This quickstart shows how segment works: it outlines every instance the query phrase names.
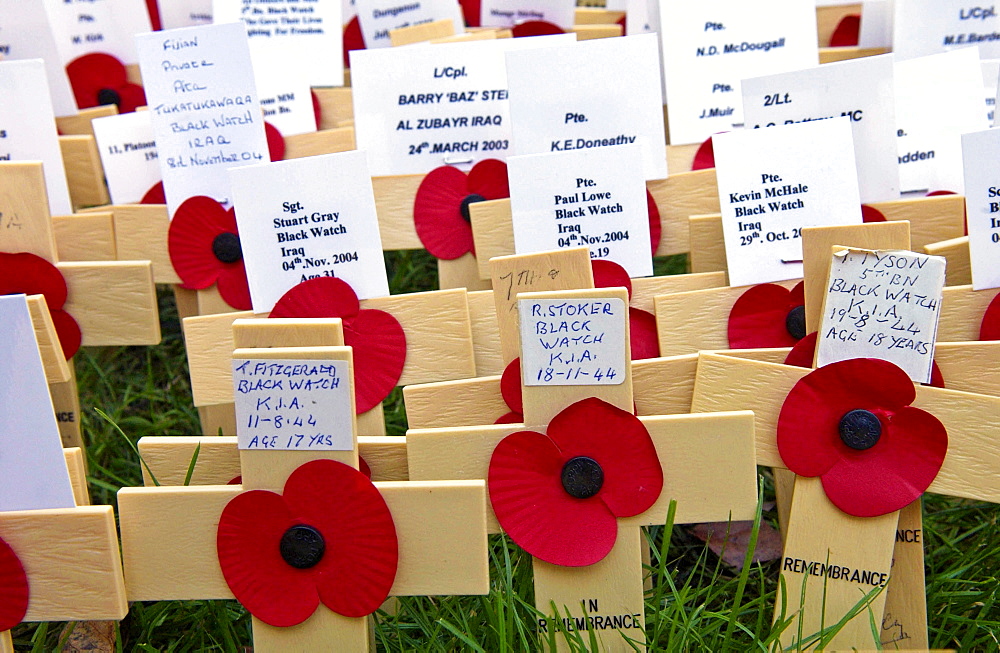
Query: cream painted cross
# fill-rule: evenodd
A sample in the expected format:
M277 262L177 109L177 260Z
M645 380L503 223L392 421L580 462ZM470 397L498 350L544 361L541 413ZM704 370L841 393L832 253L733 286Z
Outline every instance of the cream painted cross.
M240 451L243 486L210 486L123 488L118 494L126 586L130 600L207 599L230 599L234 597L222 574L216 546L216 533L222 511L229 501L244 490L265 489L280 492L289 474L307 461L325 458L358 465L357 448L334 452L249 450ZM381 482L376 485L389 507L399 541L399 564L390 596L440 594L485 594L489 591L484 482L448 481L427 483ZM253 619L255 649L261 651L309 650L369 650L369 621L364 618L346 618L322 606L300 625L281 629ZM255 360L351 361L351 349L343 347L297 347L289 348L239 349L232 353L235 358ZM348 418L354 422L353 410Z
M536 608L551 618L539 624L540 636L557 628L551 604L555 604L560 619L583 617L584 610L595 620L583 623L604 624L594 630L603 650L618 651L633 650L625 636L642 646L644 618L642 564L643 546L639 527L664 523L671 500L677 502L676 522L683 523L752 518L756 504L756 474L749 412L732 412L713 415L652 416L640 418L652 438L663 471L664 487L657 501L644 513L618 521L618 539L608 557L589 567L568 568L533 559ZM621 385L559 386L522 386L525 424L455 428L409 429L407 438L410 479L486 479L493 449L506 435L526 429L544 431L550 420L568 406L587 397L596 397L631 413L633 405L632 378L628 356L628 324L624 324L625 378ZM624 288L518 294L520 300L554 299L576 301L617 299L628 302ZM500 526L491 512L489 520L492 533ZM727 478L726 487L719 489L716 478Z

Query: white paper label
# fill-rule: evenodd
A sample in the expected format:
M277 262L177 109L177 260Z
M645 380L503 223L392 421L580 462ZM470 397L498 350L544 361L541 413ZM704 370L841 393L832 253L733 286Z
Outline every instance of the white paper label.
M998 77L1000 77L1000 60L981 60L981 66L984 92L986 100L988 125L996 126L995 120L996 116L995 108L998 91Z
M858 45L862 48L874 48L883 47L892 50L893 24L893 0L863 0L862 6Z
M935 343L945 277L945 258L904 251L873 251L854 249L833 255L818 343L817 365L821 367L830 363L853 358L878 358L892 362L905 371L915 383L928 383L931 378Z
M214 19L216 23L222 23L242 21L246 26L252 45L257 41L270 42L294 54L295 68L305 72L308 83L313 86L343 86L341 0L214 0ZM254 65L258 66L259 60L255 58Z
M0 60L40 59L44 61L55 114L59 116L76 115L77 108L64 66L58 53L46 11L41 3L18 0L0 0Z
M641 147L645 179L661 179L667 175L657 39L653 33L620 38L598 39L529 51L510 52L506 55L510 87L511 117L514 129L513 153L520 155L580 150L636 144ZM627 75L622 69L627 61Z
M9 511L75 507L75 502L47 382L25 295L0 296L0 333L4 334L4 346L0 348L0 376L4 381L0 386L0 475L0 512Z
M350 367L347 361L311 360L233 359L233 368L238 444L239 449L346 451L354 447Z
M965 195L973 289L978 290L1000 287L1000 177L997 173L997 162L1000 158L1000 130L989 130L966 134L961 137L964 161Z
M645 182L638 145L616 148L603 148L594 152L569 152L511 157L508 161L512 219L516 255L585 245L589 247L591 258L611 260L624 267L631 277L649 276L653 274Z
M942 52L971 45L978 45L983 59L1000 58L1000 24L995 5L982 5L966 0L895 0L893 52L900 60Z
M799 278L803 276L801 236L802 227L858 224L862 222L850 120L844 116L833 119L754 130L742 130L714 136L713 141L730 285L737 286Z
M213 20L212 11L212 0L161 0L160 5L160 17L163 30L212 24Z
M698 143L719 132L729 131L743 123L740 81L746 78L797 70L818 64L815 6L800 0L716 0L712 2L678 2L674 0L660 0L660 18L671 144Z
M620 298L601 299L524 299L518 300L521 346L521 362L523 383L528 386L543 386L618 385L625 382L627 341L626 334L627 306Z
M899 198L899 175L895 161L896 125L894 109L893 64L891 54L828 64L809 69L743 80L742 85L745 122L746 129L821 120L842 116L850 118L853 132L861 201L866 202L890 201Z
M961 166L960 135L988 128L987 116L983 109L984 90L982 80L982 72L977 48L972 47L895 63L897 140L900 183L903 191L947 190L961 194L963 189Z
M392 47L389 32L396 29L447 19L451 20L456 34L464 33L465 29L464 20L460 4L455 0L357 0L356 4L359 23L366 48L373 49Z
M111 198L113 204L130 204L139 203L147 192L160 181L160 167L149 111L142 111L94 119L92 123L95 136Z
M236 203L236 212L253 307L256 313L268 312L285 292L302 281L322 276L341 278L352 286L360 299L387 296L389 292L371 182L363 151L353 151L240 168L232 170L232 186Z
M85 54L96 52L110 54L125 64L136 64L138 59L134 37L139 34L150 32L152 28L144 0L44 0L44 6L48 13L56 44L64 65Z
M227 206L231 203L228 168L269 161L261 110L256 93L245 29L242 24L232 23L188 28L140 35L137 39L140 51L142 75L158 149L167 203L171 216L185 199L198 195L208 196Z
M485 27L511 27L520 23L532 21L543 21L548 22L568 30L575 24L576 0L482 0L481 17L481 25Z
M270 41L250 40L251 57L257 90L265 121L275 127L284 136L316 132L317 126L310 85L306 70L299 65L300 54L294 49Z
M660 28L659 21L659 0L625 0L626 19L625 34L658 33Z
M358 50L351 52L352 89L357 147L368 151L370 170L374 176L423 174L447 163L458 164L463 170L484 159L505 159L511 150L511 125L504 52L511 50L529 49L575 41L573 34L544 37L488 40L421 47L395 48L379 50Z
M42 161L50 213L54 215L70 215L72 211L63 161L46 76L45 65L40 59L0 62L0 144L0 161Z

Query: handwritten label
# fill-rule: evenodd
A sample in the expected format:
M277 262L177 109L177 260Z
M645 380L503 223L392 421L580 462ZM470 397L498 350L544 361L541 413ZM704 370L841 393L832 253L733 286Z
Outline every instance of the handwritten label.
M214 22L221 23L242 21L246 26L252 47L255 42L269 42L294 53L295 61L294 68L304 72L310 86L343 86L341 0L213 0ZM259 63L255 57L255 66Z
M353 449L353 410L350 386L350 370L347 361L311 360L233 359L233 373L239 449L343 451Z
M396 29L447 19L451 20L456 34L464 33L465 25L461 5L453 0L356 0L357 14L366 49L374 49L392 47L389 32ZM354 79L352 63L352 85Z
M531 21L543 21L551 23L567 30L575 24L576 0L482 0L481 25L485 27L511 27L520 23Z
M620 298L564 300L558 299L517 300L520 319L521 359L523 382L529 386L546 386L619 385L625 381L627 341L626 336L627 305Z
M213 13L212 0L171 0L167 2L159 2L160 18L164 30L179 28L205 25L213 23Z
M49 17L56 44L64 65L83 55L94 52L110 54L126 64L135 64L138 60L134 37L139 34L150 32L152 28L144 0L44 0L44 5Z
M861 201L868 202L895 200L899 195L899 176L895 160L896 126L894 107L893 62L891 54L822 65L818 67L743 80L742 88L745 126L750 129L831 119L842 116L849 118L852 129Z
M963 190L961 155L961 134L987 129L989 125L987 113L983 111L984 85L977 48L971 47L944 53L900 61L895 64L897 157L902 191L949 190L960 194Z
M892 362L905 371L916 383L930 382L938 321L945 278L945 259L906 251L875 251L850 249L833 255L819 335L817 362L818 366L852 358L878 358Z
M157 149L149 112L141 111L94 119L92 123L96 140L111 198L113 204L126 204L139 203L149 189L160 181L160 168Z
M4 347L0 362L0 376L6 381L0 385L0 423L4 426L0 438L0 512L8 511L75 507L75 502L63 452L62 443L25 295L0 296L0 333L4 333Z
M701 142L716 133L731 130L744 122L741 100L741 79L802 69L818 64L815 5L797 0L717 0L710 3L690 2L660 2L664 75L666 83L671 143L676 144Z
M269 161L260 105L256 93L245 28L242 24L233 23L188 28L140 35L136 38L140 53L140 65L159 154L167 204L171 215L184 200L195 195L209 196L227 206L231 203L228 168Z
M830 120L778 126L768 129L738 131L713 136L717 176L730 285L737 286L799 278L803 276L801 240L801 228L809 226L826 226L862 223L851 128L848 118L839 117Z
M46 11L41 3L18 0L0 0L0 60L42 59L45 64L54 113L58 116L76 115L77 108L64 66L59 55Z
M624 267L631 277L649 276L653 274L646 193L639 146L630 145L617 148L604 148L594 152L568 152L512 157L508 161L515 253L521 254L587 245L592 259L611 260Z
M507 53L507 67L510 80L511 116L514 127L514 154L522 155L612 147L633 144L641 146L644 179L666 178L667 169L656 35L642 34L625 38L597 39L536 50ZM628 62L628 74L622 74L621 62Z
M506 159L511 147L511 123L504 53L510 50L530 49L574 40L572 34L520 39L499 39L400 49L358 50L350 52L357 149L368 150L371 173L376 176L426 173L447 163L467 169L482 159Z
M371 182L363 151L354 151L318 156L234 169L231 174L237 217L254 312L267 313L285 292L302 281L323 276L341 278L351 285L361 299L389 295L388 286Z
M50 213L54 215L67 215L72 213L67 181L47 81L44 63L40 60L0 61L0 120L0 162L19 161L42 161Z
M963 135L961 139L964 163L964 179L966 208L973 289L978 290L1000 287L1000 175L996 174L996 162L1000 154L1000 130L988 130Z
M978 44L983 59L1000 59L1000 24L995 5L989 4L979 4L965 0L894 0L894 12L893 53L900 60L942 52Z

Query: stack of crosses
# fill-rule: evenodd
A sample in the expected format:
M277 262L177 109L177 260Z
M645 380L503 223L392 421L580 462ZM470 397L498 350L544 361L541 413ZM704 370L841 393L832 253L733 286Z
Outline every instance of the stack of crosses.
M142 260L122 261L116 259L113 240L100 237L110 233L110 217L107 213L66 216L54 219L50 216L41 163L35 162L0 163L0 252L34 254L54 264L66 280L68 294L64 309L74 317L80 327L83 346L126 345L150 345L160 343L159 317L151 262ZM64 444L68 446L82 446L78 414L79 406L73 366L53 355L43 358L54 371L50 387ZM79 260L81 250L91 250L85 260ZM61 349L57 346L53 349L61 355Z
M216 545L216 533L222 511L231 499L245 490L262 489L280 493L290 473L309 460L332 459L358 468L356 436L352 428L355 445L350 451L300 451L240 450L242 485L123 488L118 495L126 587L130 600L152 600L233 599L233 595L221 572ZM484 482L459 481L431 482L389 482L376 484L389 507L399 542L399 565L390 596L486 594L489 589L485 491ZM278 628L253 619L255 651L318 650L373 650L368 619L342 617L321 606L309 619L296 627ZM346 361L350 365L353 355L348 347L294 347L234 350L233 358L256 360ZM351 377L351 402L353 408L353 373Z
M751 413L740 411L715 414L641 417L651 436L663 470L664 488L657 502L644 513L619 520L618 540L608 556L592 566L577 568L560 567L533 558L536 609L548 617L539 622L539 634L580 628L581 623L599 639L601 650L618 651L644 649L643 571L644 547L639 527L664 524L671 504L676 502L676 523L752 519L757 505L756 469L752 442ZM411 429L406 433L410 479L486 479L493 449L506 435L527 429L544 431L549 421L566 407L588 397L596 397L626 411L633 412L633 381L629 364L627 322L623 325L626 367L625 379L620 385L543 387L522 385L525 424ZM568 301L619 299L628 304L625 288L600 289L517 294L519 300L559 299ZM620 626L593 629L594 621L578 619L588 612L604 615L632 615ZM492 533L500 526L491 512L488 525Z
M10 511L0 511L0 539L11 547L22 565L29 580L29 601L25 622L96 620L121 620L128 611L114 514L111 506L90 506L82 449L75 447L63 450L76 504L74 508ZM33 327L40 346L46 378L50 385L59 382L58 367L45 360L61 357L58 339L41 295L28 298ZM0 653L14 653L10 630L0 633Z

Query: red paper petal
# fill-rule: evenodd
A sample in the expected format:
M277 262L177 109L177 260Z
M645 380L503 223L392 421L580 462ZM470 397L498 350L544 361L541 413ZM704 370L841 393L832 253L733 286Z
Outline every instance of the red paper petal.
M552 23L545 21L528 21L515 25L512 29L513 38L561 34L566 33L563 29Z
M212 248L215 237L226 231L235 232L235 219L231 220L226 210L216 200L203 196L194 196L184 201L175 213L170 223L168 234L168 248L171 260L175 270L187 287L195 289L207 288L215 283L224 265L213 253Z
M656 319L654 315L646 311L629 307L631 357L633 361L659 357L659 345Z
M372 471L370 467L363 457L359 456L359 471L367 478L371 481L372 475Z
M217 285L220 296L229 306L237 310L252 310L252 304L245 267L244 259L231 263L221 263L222 267L218 274Z
M932 361L932 366L931 381L926 385L939 388L945 388L945 381L942 373L936 361Z
M894 412L911 403L915 397L914 384L902 370L893 364L879 359L858 358L833 363L812 371L795 384L785 399L780 412L777 425L777 444L782 459L790 470L802 476L818 476L828 472L848 449L839 438L839 421L848 412L855 409Z
M649 226L651 247L651 254L655 256L656 252L659 247L662 236L662 223L658 207L651 193L647 190L646 195Z
M125 83L115 88L119 95L120 99L118 110L120 114L134 112L138 107L145 106L147 103L143 87L133 83Z
M808 368L812 368L817 340L818 332L811 332L794 345L789 353L783 362L786 365Z
M858 46L861 16L858 14L850 14L844 16L835 28L830 40L830 47L849 47Z
M443 166L433 170L425 176L418 189L414 203L414 221L417 234L425 248L438 259L451 260L458 258L471 251L473 247L473 238L471 225L463 219L460 209L461 203L469 194L467 177L462 171L450 166Z
M1000 340L1000 293L998 293L990 303L985 312L981 324L979 337L981 341Z
M622 27L622 36L627 36L627 25L626 16L624 15L615 23Z
M59 339L64 356L67 360L71 359L80 348L82 340L82 334L79 326L75 319L66 311L60 309L50 310L50 314Z
M493 424L523 424L524 421L523 414L511 411L511 412L506 413L497 419Z
M465 22L467 27L479 27L481 24L481 4L482 0L459 0L462 9Z
M315 121L317 130L321 130L322 114L322 109L318 95L312 89L310 90L312 103L314 111Z
M146 0L147 11L150 17L150 20L153 31L160 31L162 27L157 0Z
M597 495L615 516L624 517L636 515L648 509L658 498L663 485L662 469L654 446L646 428L636 416L594 397L576 402L559 413L548 425L547 434L559 449L564 460L579 456L586 456L598 461L604 473L604 484Z
M712 137L710 137L701 144L696 152L692 165L692 171L715 168L714 151Z
M845 513L860 517L870 517L882 515L901 509L916 500L932 483L941 467L947 451L948 437L944 426L937 418L923 410L907 406L887 417L882 415L883 433L877 444L869 450L859 452L850 450L822 479L824 490L832 502Z
M284 160L286 148L284 138L279 130L269 122L264 123L266 138L271 162Z
M283 497L296 518L318 529L324 536L326 550L322 560L314 568L321 601L332 610L346 617L362 617L372 613L385 601L394 581L398 563L398 543L392 516L381 494L364 474L345 464L330 460L322 459L309 462L299 467L286 481Z
M36 255L24 252L20 253L0 253L0 295L21 294L31 295L44 294L49 311L61 309L67 298L67 287L63 276L53 264Z
M355 378L356 410L359 414L377 407L398 384L406 359L406 338L405 333L396 318L384 311L367 309L360 311L356 317L344 320L344 335L345 345L353 347L353 354L356 371Z
M357 15L355 16L344 26L343 39L343 48L344 66L350 68L350 59L349 55L350 51L365 49L366 47Z
M501 376L500 387L501 394L508 407L513 413L522 414L523 412L520 359L516 358L506 366Z
M775 284L760 284L747 289L732 306L728 321L728 334L729 348L734 349L779 347L791 347L797 342L788 332L786 323L791 295L790 290Z
M14 551L4 540L0 538L0 632L10 630L24 619L29 601L29 584L23 566Z
M885 216L878 210L871 206L863 204L861 207L863 223L884 222L886 221Z
M631 300L632 292L632 285L631 280L626 270L620 265L613 261L601 259L592 259L591 264L595 288L625 287L628 292L629 300Z
M514 541L532 555L552 564L577 567L593 564L603 559L613 548L617 535L617 522L604 503L595 496L588 499L576 499L565 492L560 479L564 458L551 440L540 433L521 430L504 438L493 451L488 474L488 489L493 510L501 526Z
M298 522L280 495L269 491L255 490L236 495L226 506L220 518L217 537L217 546L219 561L225 580L235 596L254 616L273 626L283 627L297 625L311 616L319 604L319 594L316 589L315 568L302 570L289 566L280 556L280 541L285 532Z
M140 201L140 204L166 204L164 187L162 180L148 190Z
M486 159L477 163L469 172L466 182L467 193L480 195L489 200L502 199L510 196L507 168L505 162L495 159Z
M333 317L348 318L357 315L360 309L359 301L351 286L341 279L329 277L318 277L298 284L286 292L278 301L270 313L270 318L329 318Z
M800 280L789 292L789 301L788 306L789 310L797 306L804 306L805 302L804 295L804 282Z
M90 53L77 58L72 61L67 65L66 70L77 104L80 109L98 106L98 95L102 89L111 89L116 90L127 83L127 74L123 63L113 56L105 53Z

